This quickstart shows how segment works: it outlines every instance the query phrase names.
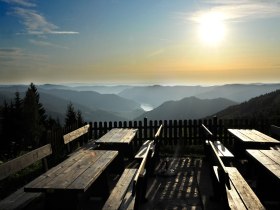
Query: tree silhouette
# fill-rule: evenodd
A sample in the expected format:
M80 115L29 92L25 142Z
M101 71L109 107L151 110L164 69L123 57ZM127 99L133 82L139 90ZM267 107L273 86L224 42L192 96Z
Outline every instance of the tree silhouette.
M67 107L66 115L65 120L65 127L68 127L73 125L77 123L77 115L73 105L72 102L70 102Z
M47 117L46 114L45 110L43 106L39 101L40 97L38 92L37 89L33 83L31 83L26 93L25 97L23 101L23 115L24 119L25 135L25 146L29 146L36 147L40 145L40 141L42 137L45 130L45 126Z
M70 102L67 107L66 115L65 120L65 127L69 127L75 129L78 127L82 126L84 123L84 122L81 111L80 110L76 111L72 103L73 102Z

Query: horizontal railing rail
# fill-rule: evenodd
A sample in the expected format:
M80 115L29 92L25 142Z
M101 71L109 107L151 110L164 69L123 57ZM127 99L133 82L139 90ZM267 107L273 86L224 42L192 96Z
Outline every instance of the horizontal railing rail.
M233 138L226 129L231 128L239 128L256 129L269 135L270 125L280 125L280 120L276 120L232 119L217 119L215 116L214 118L195 120L149 120L145 117L142 121L138 121L98 122L92 122L92 138L96 140L113 128L137 128L138 130L134 144L139 147L145 140L152 139L161 123L163 126L160 137L161 139L161 144L168 147L169 146L173 147L179 145L189 146L192 145L203 145L204 132L202 130L202 123L213 132L214 137L218 139L226 146L233 147ZM50 143L52 143L53 153L57 151L58 155L62 154L65 148L62 142L63 142L62 136L70 131L66 128L62 130L50 131L48 137Z

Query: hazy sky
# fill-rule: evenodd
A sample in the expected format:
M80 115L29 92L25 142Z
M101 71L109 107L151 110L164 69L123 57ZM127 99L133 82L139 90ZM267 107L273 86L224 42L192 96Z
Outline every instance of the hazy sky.
M123 83L192 84L207 84L261 82L280 82L280 0L229 0L225 1L217 0L210 1L174 0L6 0L0 0L0 83L58 83L75 82L98 83Z

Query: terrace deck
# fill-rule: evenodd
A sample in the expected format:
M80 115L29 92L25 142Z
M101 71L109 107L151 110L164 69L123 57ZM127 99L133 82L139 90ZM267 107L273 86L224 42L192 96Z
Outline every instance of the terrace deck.
M162 157L159 162L156 168L156 175L149 179L147 194L148 201L140 208L144 210L149 210L180 209L196 209L198 210L203 209L202 201L204 204L204 209L219 209L218 203L209 199L212 195L212 189L208 165L201 157ZM104 201L96 199L89 199L84 209L102 209ZM27 209L43 210L43 200L38 200L38 201L29 206ZM109 184L113 186L117 180L112 178ZM168 172L165 174L166 162L168 163Z

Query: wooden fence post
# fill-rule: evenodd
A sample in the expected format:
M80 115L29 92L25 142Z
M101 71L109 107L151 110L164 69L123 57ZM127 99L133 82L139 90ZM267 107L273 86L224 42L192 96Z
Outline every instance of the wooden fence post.
M148 128L147 124L148 120L145 116L144 121L144 139L147 139L148 135Z

